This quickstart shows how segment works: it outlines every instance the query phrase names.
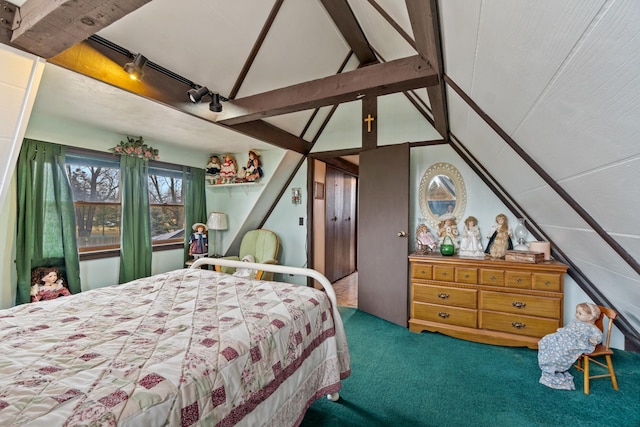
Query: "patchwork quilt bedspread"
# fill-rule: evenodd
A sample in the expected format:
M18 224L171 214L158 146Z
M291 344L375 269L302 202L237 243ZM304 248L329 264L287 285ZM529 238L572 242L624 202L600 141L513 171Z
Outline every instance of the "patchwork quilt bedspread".
M338 391L344 378L350 374L349 356L341 321L334 322L331 304L324 293L313 288L283 283L249 280L207 270L182 269L116 286L108 287L54 300L28 304L0 311L0 426L133 426L298 425L311 402L323 394Z

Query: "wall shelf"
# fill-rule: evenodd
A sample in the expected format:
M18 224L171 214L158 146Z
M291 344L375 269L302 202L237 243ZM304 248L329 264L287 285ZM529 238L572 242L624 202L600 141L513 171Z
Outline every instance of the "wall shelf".
M244 182L242 183L219 184L213 184L207 183L205 187L211 189L222 188L226 188L230 195L232 188L243 188L245 194L248 194L249 187L254 186L259 186L264 185L260 182Z

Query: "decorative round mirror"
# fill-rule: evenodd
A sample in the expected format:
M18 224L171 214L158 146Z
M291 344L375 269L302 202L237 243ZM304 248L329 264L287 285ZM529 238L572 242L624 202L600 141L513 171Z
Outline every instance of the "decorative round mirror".
M455 217L457 222L460 223L466 207L466 191L463 178L459 171L453 165L446 163L436 163L427 169L421 180L419 190L420 204L420 208L426 222L436 229L440 221L440 216L446 214L451 214Z

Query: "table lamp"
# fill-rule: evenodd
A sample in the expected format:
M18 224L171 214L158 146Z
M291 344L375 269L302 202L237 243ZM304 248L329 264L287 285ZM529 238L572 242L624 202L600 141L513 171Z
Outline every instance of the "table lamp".
M209 230L214 230L213 253L212 257L217 258L222 257L218 252L218 242L217 244L218 236L218 231L225 230L228 228L227 219L225 214L221 212L214 212L210 213L206 224Z

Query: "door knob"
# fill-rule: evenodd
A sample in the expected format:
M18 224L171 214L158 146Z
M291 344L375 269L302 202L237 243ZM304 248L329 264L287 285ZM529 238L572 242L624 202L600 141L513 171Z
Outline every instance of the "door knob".
M331 221L337 221L337 217L335 215L332 219L331 217Z
M406 233L403 231L399 231L397 234L398 237L406 237Z

